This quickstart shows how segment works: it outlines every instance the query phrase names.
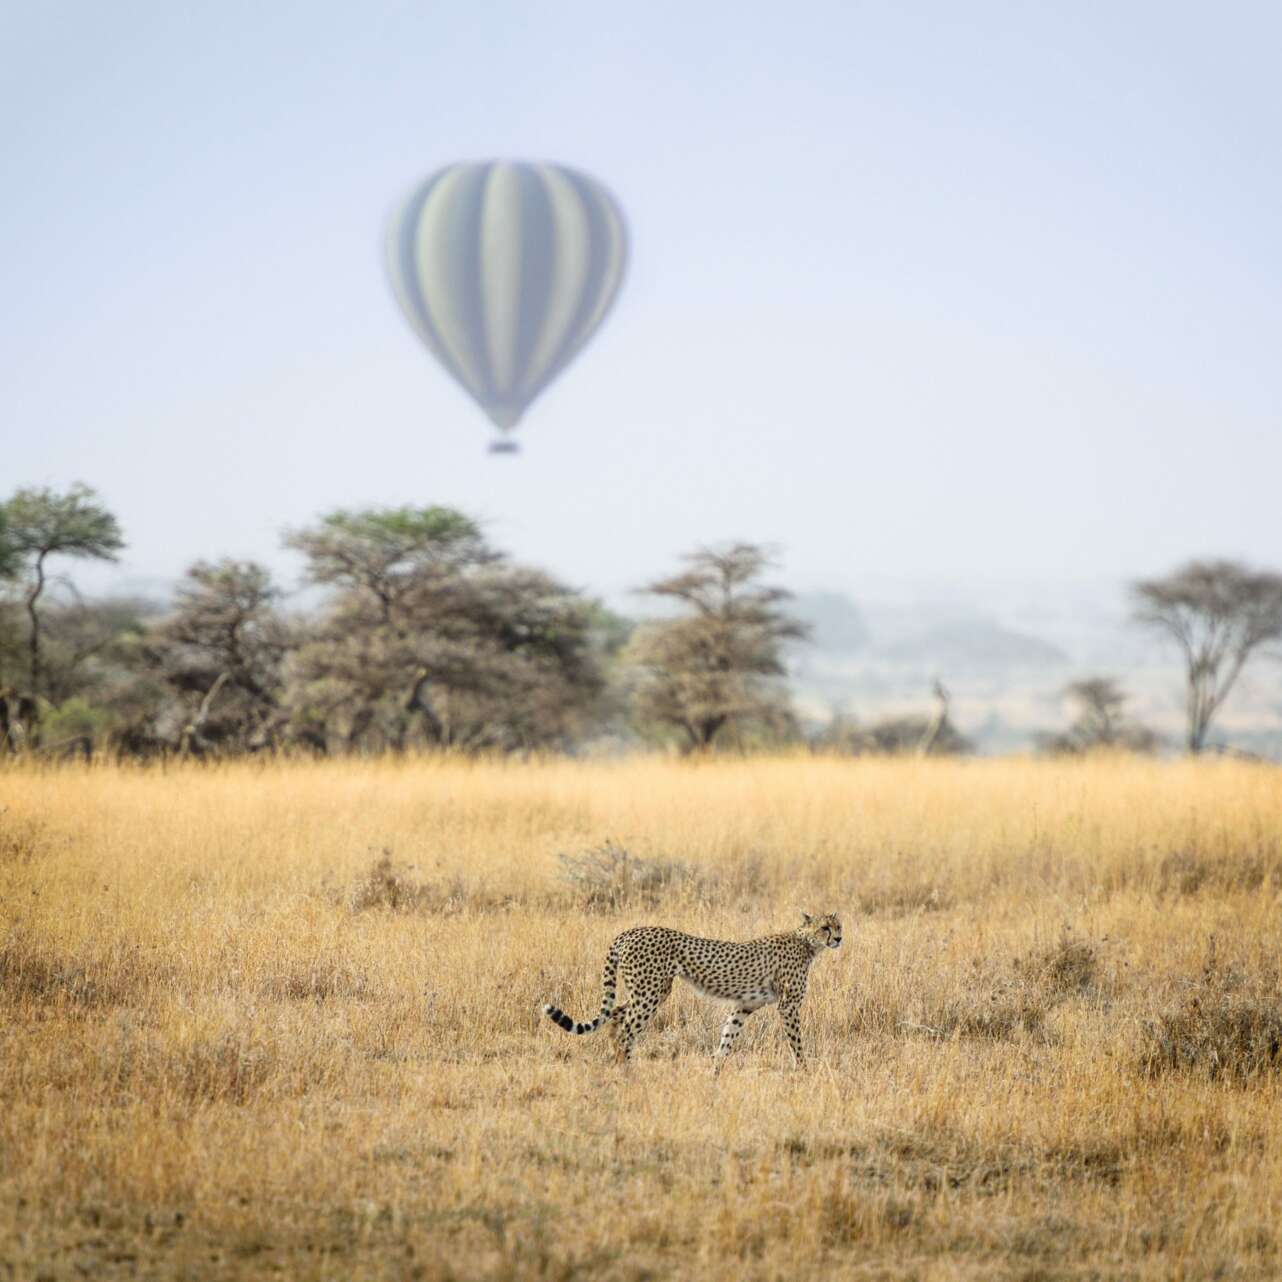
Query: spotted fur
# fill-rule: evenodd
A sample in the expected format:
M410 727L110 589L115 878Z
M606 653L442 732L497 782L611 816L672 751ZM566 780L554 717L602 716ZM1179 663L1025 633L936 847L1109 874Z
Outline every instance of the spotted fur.
M703 996L734 1004L724 1024L714 1062L718 1073L750 1013L777 1001L787 1039L798 1064L803 1062L799 1015L811 963L825 949L841 946L842 926L835 913L815 918L803 913L803 923L798 929L741 943L700 938L667 927L641 926L624 931L612 942L603 968L603 998L600 1012L591 1022L578 1022L555 1006L547 1003L542 1011L564 1031L580 1035L592 1033L611 1022L619 1054L625 1062L631 1059L635 1044L670 991L675 978L681 977ZM620 972L628 988L628 1002L616 1006L617 982Z

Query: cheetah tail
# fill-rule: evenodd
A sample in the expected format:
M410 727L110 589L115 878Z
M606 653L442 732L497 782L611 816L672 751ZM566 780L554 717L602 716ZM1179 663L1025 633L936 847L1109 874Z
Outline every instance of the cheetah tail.
M616 941L610 948L604 965L602 982L603 994L601 1011L596 1018L589 1022L578 1022L554 1005L545 1003L541 1009L552 1021L568 1033L582 1035L593 1033L608 1021L616 1006L616 980L619 957Z

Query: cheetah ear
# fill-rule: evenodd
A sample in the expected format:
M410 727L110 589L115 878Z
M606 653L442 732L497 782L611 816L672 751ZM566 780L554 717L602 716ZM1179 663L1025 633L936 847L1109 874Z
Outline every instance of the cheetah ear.
M810 925L814 920L811 915L803 911L801 914L802 921L804 925Z

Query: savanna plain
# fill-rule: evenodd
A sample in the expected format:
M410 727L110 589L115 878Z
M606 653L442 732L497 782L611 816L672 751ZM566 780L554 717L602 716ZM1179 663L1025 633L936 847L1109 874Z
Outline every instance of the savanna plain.
M726 1279L1259 1278L1282 1276L1282 994L1279 989L1282 773L1266 764L1098 758L1078 762L784 759L498 763L435 758L154 767L8 767L0 785L0 1278ZM571 1038L538 1014L547 999L586 1019L599 1009L601 961L617 931L647 921L732 940L792 928L803 911L841 914L846 943L817 957L801 1019L811 1062L795 1069L772 1007L754 1014L719 1079L710 1064L724 1011L678 985L626 1070L614 1062L609 1034Z

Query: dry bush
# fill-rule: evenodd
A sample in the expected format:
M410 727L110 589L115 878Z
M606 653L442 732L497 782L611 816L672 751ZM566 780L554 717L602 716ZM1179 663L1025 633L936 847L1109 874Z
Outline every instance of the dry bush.
M46 826L33 818L15 816L5 807L0 807L0 864L28 864L46 850L49 843L49 836Z
M148 1063L141 1074L139 1084L142 1089L151 1091L177 1088L178 1095L194 1103L227 1101L236 1104L245 1104L269 1080L275 1068L273 1052L264 1044L229 1031L213 1039L196 1041L186 1046L171 1059Z
M1041 1040L1048 1038L1045 1023L1050 1014L1067 1000L1088 995L1093 990L1098 970L1098 946L1090 941L1074 939L1067 931L1055 946L1032 950L1007 961L973 956L967 970L954 973L949 984L937 988L920 1004L921 1014L912 1020L898 1016L894 1021L900 1028L941 1038L959 1037L986 1040L1007 1040L1022 1034Z
M687 885L707 903L718 905L733 905L760 900L778 880L800 882L801 875L789 869L786 862L777 858L770 858L758 848L740 852L734 852L717 868L690 875Z
M881 915L893 918L922 913L940 912L953 905L951 899L938 883L927 878L909 877L894 884L880 883L861 889L857 895L858 911L868 915Z
M188 1037L175 1045L152 1033L137 1034L122 1028L114 1044L100 1058L101 1071L118 1093L156 1099L170 1098L192 1104L245 1104L263 1090L277 1069L277 1054L265 1039L235 1026Z
M0 946L0 990L8 1000L41 1004L63 1001L76 1005L101 1004L102 988L91 979L84 967L56 954L44 944L20 928L12 927Z
M593 912L616 912L624 909L653 908L677 889L698 895L700 888L700 878L689 866L679 861L633 855L610 841L578 855L558 854L561 881L571 888L576 902L583 910Z
M282 1000L324 1002L334 1000L367 1000L375 991L369 979L348 959L336 954L328 954L303 959L285 958L279 965L269 968L259 981L259 991L265 996Z
M353 884L342 898L353 913L382 910L399 913L421 913L437 915L451 915L466 911L491 911L512 906L518 900L510 894L496 894L486 890L458 874L426 880L419 879L413 867L394 859L390 850L383 849L366 873Z
M1045 1019L1055 1004L1038 986L1024 983L1014 976L993 976L982 963L976 960L970 981L953 993L927 1003L922 1023L916 1027L940 1037L957 1037L996 1040L1009 1039L1021 1032L1036 1036L1043 1035Z
M395 912L437 912L461 909L465 898L462 883L456 880L443 897L440 886L422 882L413 876L413 871L408 865L396 863L389 849L384 849L376 858L367 873L352 886L346 898L352 912L359 913L374 909L383 909Z
M1057 944L1047 949L1034 950L1016 959L1014 967L1016 975L1053 1002L1088 993L1095 983L1099 969L1099 945L1092 941L1074 937L1070 928L1066 928Z
M805 1167L836 1159L843 1163L848 1188L890 1189L936 1195L963 1188L988 1197L1009 1192L1015 1182L1037 1182L1049 1187L1070 1179L1115 1185L1119 1182L1124 1152L1120 1145L1076 1147L1040 1146L1001 1140L986 1142L945 1127L926 1127L915 1133L877 1133L851 1140L828 1140L813 1144L800 1136L786 1140L781 1149L789 1161Z
M343 1049L321 1039L298 1036L307 1023L290 1019L288 1010L228 1001L184 1019L174 1007L142 1014L117 1012L97 1027L82 1028L79 1039L66 1039L47 1070L48 1078L93 1084L84 1101L117 1108L140 1102L162 1111L185 1111L192 1105L230 1105L239 1107L286 1098L298 1098L338 1076L348 1059Z
M120 943L87 953L65 952L24 925L13 924L0 942L0 994L5 1000L29 1003L42 1007L99 1008L122 1005L143 998L157 976L147 970L135 947Z
M1181 985L1177 996L1143 1026L1147 1041L1139 1058L1141 1070L1151 1077L1168 1072L1191 1072L1235 1082L1248 1082L1261 1074L1282 1072L1282 987L1276 962L1268 973L1251 973L1218 960L1213 940L1200 977Z
M1157 868L1157 890L1162 895L1196 896L1204 890L1213 890L1223 893L1250 892L1265 888L1275 891L1282 890L1282 847L1275 846L1211 854L1182 850L1174 851L1163 857Z

